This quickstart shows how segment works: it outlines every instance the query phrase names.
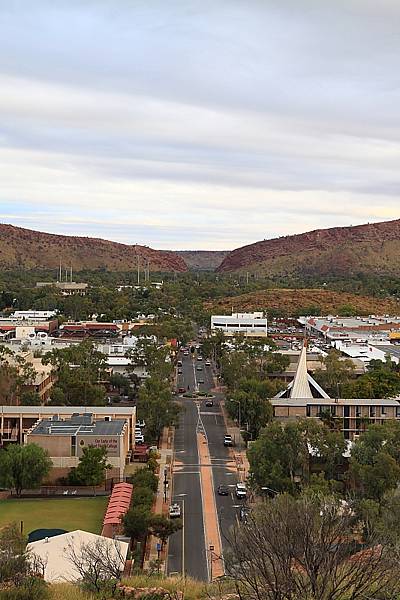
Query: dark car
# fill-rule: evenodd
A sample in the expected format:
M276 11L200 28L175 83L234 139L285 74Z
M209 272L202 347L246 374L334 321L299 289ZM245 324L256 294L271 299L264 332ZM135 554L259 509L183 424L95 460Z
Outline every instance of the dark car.
M179 395L180 394L184 393L186 392L186 388L184 387L179 387L177 391Z
M229 487L226 485L222 484L218 486L217 491L218 495L224 496L228 496L229 494Z
M205 406L208 407L212 407L213 405L213 399L207 399L205 403Z

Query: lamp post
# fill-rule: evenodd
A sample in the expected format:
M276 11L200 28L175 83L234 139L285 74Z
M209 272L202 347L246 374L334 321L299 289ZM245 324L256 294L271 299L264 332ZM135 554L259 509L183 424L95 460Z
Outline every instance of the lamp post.
M212 584L213 576L213 566L212 561L213 563L213 557L214 545L209 544L210 558L210 581Z

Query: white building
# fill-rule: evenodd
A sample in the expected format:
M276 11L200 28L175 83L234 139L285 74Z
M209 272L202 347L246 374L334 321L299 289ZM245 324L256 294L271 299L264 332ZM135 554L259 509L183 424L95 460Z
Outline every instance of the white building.
M221 330L225 335L230 336L241 334L248 336L267 337L267 317L261 312L255 312L253 313L232 313L232 315L213 315L211 318L211 330Z
M24 311L16 310L10 317L11 319L22 320L37 320L35 321L41 320L46 321L52 318L56 317L58 310L49 310L45 311L37 310L28 310Z

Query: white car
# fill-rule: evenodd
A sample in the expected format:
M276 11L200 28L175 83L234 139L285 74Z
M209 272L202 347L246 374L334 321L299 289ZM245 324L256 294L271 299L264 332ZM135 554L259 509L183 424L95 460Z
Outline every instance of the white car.
M245 499L247 496L247 489L244 483L237 483L236 486L235 493L237 498L240 499Z
M137 420L136 425L136 427L143 428L145 427L145 421L143 420Z
M179 518L181 515L181 508L179 504L177 503L173 503L169 508L169 517L172 518Z
M139 445L144 444L144 436L141 434L135 434L135 445Z

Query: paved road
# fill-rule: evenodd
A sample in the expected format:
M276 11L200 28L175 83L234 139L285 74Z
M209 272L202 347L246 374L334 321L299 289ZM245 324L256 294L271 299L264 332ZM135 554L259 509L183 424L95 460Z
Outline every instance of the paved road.
M182 503L184 526L183 530L171 536L169 545L168 572L180 572L201 580L207 580L208 574L200 482L196 433L200 413L200 418L208 439L215 492L220 483L230 486L231 494L227 496L216 495L216 501L223 551L229 546L226 538L236 518L238 502L234 498L234 487L237 480L228 449L223 446L223 438L226 432L220 405L220 398L217 394L213 407L205 407L205 401L196 402L189 399L182 399L183 408L179 425L175 433L175 464L173 485L174 493L173 500ZM203 391L209 390L214 385L211 368L189 356L182 358L182 375L178 375L178 386ZM205 383L198 383L201 379Z

